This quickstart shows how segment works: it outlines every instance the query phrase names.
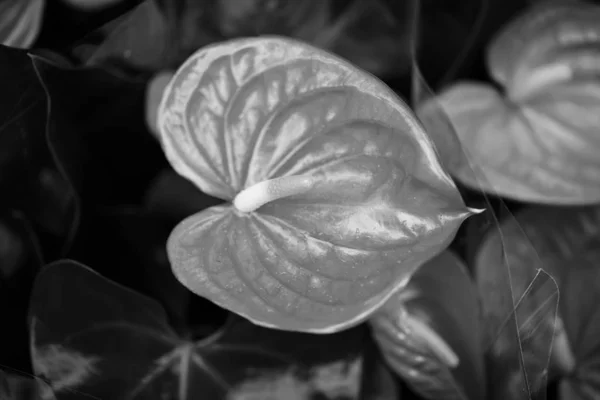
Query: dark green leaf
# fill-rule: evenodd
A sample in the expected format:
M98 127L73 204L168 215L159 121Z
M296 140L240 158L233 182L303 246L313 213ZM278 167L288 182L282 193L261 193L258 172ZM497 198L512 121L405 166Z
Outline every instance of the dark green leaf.
M80 393L113 400L150 398L173 399L252 399L355 399L359 395L362 364L360 348L367 338L363 327L332 335L312 335L263 329L233 315L227 325L210 337L198 341L178 336L168 324L163 309L154 301L105 279L86 267L71 261L62 261L49 266L39 275L31 301L31 338L34 369L38 375L50 381L58 399L79 399Z

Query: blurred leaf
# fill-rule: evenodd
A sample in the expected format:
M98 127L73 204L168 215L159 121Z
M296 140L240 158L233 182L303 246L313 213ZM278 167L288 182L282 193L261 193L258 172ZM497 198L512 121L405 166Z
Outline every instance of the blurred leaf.
M3 235L8 247L1 260L2 310L6 323L13 327L6 332L7 340L1 347L2 361L26 370L29 368L27 355L22 346L25 339L24 315L33 278L42 261L52 261L70 252L79 227L79 197L76 192L83 193L90 209L97 203L108 203L112 201L131 201L136 188L140 198L150 178L165 161L158 145L148 134L143 125L143 105L144 85L139 85L136 98L136 85L124 82L102 71L90 69L78 70L60 67L40 57L21 50L0 46L0 67L4 81L0 97L0 217L5 230ZM139 103L137 124L143 129L137 137L130 121L136 110L131 104L132 100ZM22 254L18 252L19 241L24 247ZM154 149L156 158L146 157ZM139 164L131 162L133 152Z
M174 277L166 253L166 241L173 228L185 217L223 201L204 194L198 190L187 180L169 169L165 169L150 183L142 202L142 206L117 206L98 209L87 219L88 235L83 253L77 255L78 260L92 266L105 277L116 281L160 301L165 308L170 318L170 322L179 328L188 317L190 298L191 293ZM218 310L218 314L225 314L223 310L203 299L192 299L193 304L204 303L201 312L204 316L204 323L213 324L213 311ZM120 255L118 259L113 258L115 253ZM107 247L113 251L107 252Z
M31 301L30 321L33 362L36 374L48 380L59 399L79 399L83 394L112 400L141 398L150 399L184 399L188 398L231 399L314 399L354 399L358 396L362 366L361 348L367 338L365 328L357 328L333 335L313 335L283 332L261 328L233 315L226 326L208 337L197 341L177 336L167 322L163 309L154 301L105 279L86 267L71 261L62 261L50 265L39 275Z
M317 46L331 51L345 58L360 68L382 78L393 78L407 74L410 70L410 60L408 43L410 39L404 13L400 15L394 14L387 1L379 0L354 0L336 17L331 19L328 26L320 30L314 30L314 38L309 41Z
M488 332L488 343L490 362L491 392L499 399L527 399L524 390L541 396L545 394L550 356L554 337L559 295L558 287L552 276L548 274L551 270L550 265L538 257L539 243L531 234L531 229L518 218L504 221L497 230L492 230L487 236L479 251L475 265L477 282L479 286ZM504 289L507 285L511 286L511 292ZM527 374L523 377L522 368ZM515 319L510 318L514 314Z
M150 0L141 4L129 13L105 25L92 36L101 43L84 40L74 47L73 51L79 59L88 65L116 65L125 64L143 71L158 71L164 69L176 69L195 51L209 44L232 38L265 35L279 35L292 37L339 54L360 67L374 74L396 75L408 72L409 63L404 43L407 38L404 24L393 17L385 1L352 0L339 11L332 0L269 0L209 0L202 2L187 0L176 2Z
M121 70L134 76L142 71L159 71L163 69L175 69L196 50L209 44L231 38L273 34L294 37L339 54L361 68L389 80L404 81L408 76L411 61L407 51L411 42L420 42L419 56L426 74L437 82L442 78L445 83L472 69L473 60L478 60L479 50L500 25L522 6L521 0L450 0L443 3L432 1L355 0L351 1L325 0L206 0L201 2L194 0L147 0L129 13L114 20L89 35L74 46L72 52L82 62ZM423 3L424 17L418 36L413 37L406 32L413 16L406 9L416 2ZM473 45L464 51L467 42Z
M42 256L37 237L26 217L20 212L13 210L0 214L0 282L4 282L8 286L13 286L10 283L12 279L19 279L26 274L31 279L38 269L44 263ZM21 285L14 285L15 289Z
M73 7L86 11L96 11L113 6L120 2L129 1L127 0L60 0Z
M0 363L24 371L29 371L27 328L25 317L27 311L29 298L34 277L44 263L38 239L25 215L17 211L7 211L0 214L0 315L2 315L2 340L0 344Z
M466 208L454 184L438 163L433 145L406 104L382 82L340 58L304 43L279 37L267 37L224 42L198 51L179 69L165 91L158 114L161 144L172 167L204 192L232 203L212 207L186 218L173 231L167 244L168 254L175 275L191 291L262 326L313 333L331 333L359 324L394 294L423 263L448 246L460 224L477 211ZM295 188L246 210L237 200L268 186ZM270 96L272 88L282 88L281 94ZM283 191L266 189L269 195ZM244 63L228 62L242 57ZM379 199L377 208L372 206L373 199ZM193 121L182 125L177 120ZM213 95L196 95L207 91Z
M117 58L137 68L152 70L158 70L170 65L172 61L164 59L174 50L169 44L170 33L166 18L155 0L146 0L127 13L106 24L94 33L93 37L98 39L94 42L85 39L73 48L75 55L87 65L98 65Z
M499 238L494 254L497 258L495 263L476 263L475 267L485 321L484 344L487 357L488 395L490 399L517 400L545 399L548 361L553 339L554 327L558 298L558 289L553 279L542 270L532 268L528 265L515 271L515 263L505 262L503 237L500 231L499 220L511 221L515 219L502 200L493 206L486 192L490 184L485 175L475 175L473 190L478 196L469 204L474 207L486 207L487 211L478 215L475 228L462 230L463 251L468 255L474 254L474 242L478 247L481 237L481 229L487 227L491 235L496 234ZM425 80L417 63L413 62L412 102L418 107L418 115L435 143L444 167L449 170L459 164L472 173L479 167L467 149L463 147L446 112ZM532 249L532 244L525 235L519 234L519 243L524 248ZM427 103L427 113L420 105Z
M39 33L41 28L45 5L45 0L4 0L0 2L0 45L3 45L18 48L30 48L35 41Z
M600 398L600 356L598 352L600 344L600 267L600 206L584 208L562 208L538 207L525 210L517 215L517 223L507 223L502 226L503 238L509 258L515 265L515 269L543 268L556 279L560 290L560 318L553 347L552 366L555 374L562 376L561 391L563 400L583 400ZM483 265L497 263L493 252L499 238L491 236L482 248L478 262ZM513 233L521 228L533 244L538 254L520 245L519 240ZM546 361L547 353L531 353L531 357L538 357L540 363ZM552 324L552 320L539 318L540 329ZM536 298L537 307L542 307L545 298ZM540 317L548 318L552 315L548 314Z
M370 366L367 362L369 357L365 357L363 371L363 383L361 389L361 400L399 400L403 399L400 388L395 376L378 353L375 353L375 358Z
M600 201L600 144L597 133L597 116L600 109L600 86L597 79L598 67L597 58L600 6L582 2L561 2L551 1L531 8L499 32L486 51L488 71L502 88L498 89L486 83L467 80L453 84L438 95L435 101L442 106L466 151L472 159L473 164L448 162L451 175L464 184L520 201L549 204L572 205L594 204ZM424 116L432 112L430 101L420 105L420 114ZM437 125L436 130L445 130L447 126Z
M479 312L478 293L463 263L453 253L446 251L424 265L416 273L410 281L407 288L390 299L386 304L370 321L376 339L386 360L393 370L403 378L405 382L426 399L439 400L469 399L476 400L485 398L486 388L486 380L483 356L483 327ZM457 367L450 367L432 349L426 338L419 336L419 331L410 325L408 318L418 318L440 336L458 357L459 363Z
M142 206L120 206L98 209L88 221L91 232L83 254L78 255L78 260L93 266L106 277L159 300L166 309L172 324L180 325L187 317L191 292L181 285L173 274L167 257L165 244L173 228L184 218L213 205L222 203L222 200L203 194L191 183L170 169L162 170L150 184L142 201ZM203 313L216 309L223 311L205 300L211 306L203 308ZM121 256L114 260L113 252ZM106 252L106 248L112 248L111 254ZM204 322L211 323L207 315Z
M395 37L397 42L408 55L407 60L408 73L400 81L391 76L385 76L401 87L401 92L406 98L410 98L410 66L413 61L418 63L420 71L427 79L429 85L437 90L443 88L453 81L467 77L486 79L486 74L481 57L481 51L498 29L523 6L522 0L447 0L442 2L434 0L421 0L399 1L384 1L393 12L393 16L406 32L405 38ZM418 7L418 16L414 13Z
M57 400L50 387L40 379L34 377L30 377L13 374L0 370L0 399L5 400Z

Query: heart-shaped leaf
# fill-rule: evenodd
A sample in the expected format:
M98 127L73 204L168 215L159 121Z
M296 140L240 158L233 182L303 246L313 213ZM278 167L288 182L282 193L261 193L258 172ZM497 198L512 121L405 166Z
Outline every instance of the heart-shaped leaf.
M0 45L26 49L30 47L36 40L41 28L45 5L45 0L5 0L0 2Z
M165 90L158 114L161 141L167 157L174 169L204 192L235 204L212 207L185 220L172 232L167 250L176 276L192 291L263 326L310 332L334 332L364 320L407 282L414 270L448 245L462 221L474 212L465 206L454 184L438 163L433 145L408 107L384 84L341 59L300 42L274 37L229 41L200 50L180 68Z
M486 348L489 360L490 392L494 399L529 399L530 393L543 398L546 388L550 356L555 336L559 297L559 292L556 281L551 274L552 269L546 258L534 225L521 218L519 213L516 218L506 218L497 229L490 230L478 252L475 263L477 283L479 287L487 331ZM561 209L547 209L547 214L542 219L550 219L559 214Z
M506 223L502 227L507 254L513 261L515 270L529 269L531 265L544 269L556 279L560 290L559 323L553 347L552 365L554 372L563 378L560 389L563 400L580 400L594 399L600 397L600 363L598 353L600 342L600 312L598 308L600 286L600 207L576 208L563 208L535 207L517 214L518 223ZM481 251L478 262L482 265L498 263L492 249L499 241L498 237L491 237ZM514 237L513 232L522 228L533 244L537 254L533 250L522 247ZM537 362L546 363L547 353L533 353L531 357L538 358ZM552 321L539 321L545 325L552 325ZM545 299L541 298L539 304Z
M480 317L479 300L477 289L460 259L448 250L425 264L414 275L405 289L392 297L370 320L374 335L388 364L409 385L424 398L434 400L443 399L474 400L486 398L486 382L483 354L483 326ZM457 358L458 365L449 365L447 350L451 350ZM433 331L433 336L421 334Z
M488 84L469 82L457 83L440 93L436 100L442 107L454 126L463 146L475 165L474 172L467 163L453 163L450 173L467 186L479 188L517 200L551 204L590 204L600 201L600 137L597 133L597 118L600 107L600 86L597 79L597 33L600 20L600 6L576 2L565 4L550 2L533 8L504 29L488 49L488 66L492 75L505 88L505 95ZM427 115L435 106L430 102L423 105L420 114ZM435 129L448 129L444 125Z
M49 381L58 399L80 399L83 395L97 398L118 400L131 399L252 399L356 399L361 388L362 348L368 339L367 330L361 327L333 335L320 336L264 329L234 315L226 326L211 336L197 341L177 336L168 323L163 309L154 301L104 278L86 267L71 261L62 261L50 265L39 275L31 301L30 323L33 363L36 374Z

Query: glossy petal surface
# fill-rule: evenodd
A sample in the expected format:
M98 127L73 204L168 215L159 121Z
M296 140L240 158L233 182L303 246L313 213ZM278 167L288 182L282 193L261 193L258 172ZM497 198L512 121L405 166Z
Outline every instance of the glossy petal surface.
M501 262L501 255L498 250L503 241L513 274L520 286L515 288L516 295L529 285L529 277L522 272L542 268L556 280L560 290L559 313L567 340L563 343L555 338L553 346L552 369L563 376L560 389L564 400L594 399L600 397L600 364L598 350L600 343L600 314L598 306L600 289L600 209L596 207L574 208L560 208L539 207L526 210L516 215L516 222L504 223L501 228L502 238L497 234L489 236L479 252L477 263L479 270L490 269ZM547 354L540 350L529 353L529 361L544 365L547 361ZM537 323L535 328L538 332L554 324L548 313L545 318ZM565 352L575 358L575 367L564 366ZM534 246L523 245L519 235L522 229ZM530 305L542 306L550 300L543 296L535 296L537 300Z
M600 201L600 135L598 131L600 108L600 82L597 78L599 62L597 51L600 34L600 7L574 2L569 5L551 4L536 7L516 20L501 32L488 50L488 67L493 77L503 86L505 95L489 85L471 82L459 82L441 93L435 100L447 115L472 162L474 171L464 162L454 166L451 170L452 175L465 184L517 200L540 203L568 205L592 204ZM423 105L423 114L436 112L432 103ZM446 130L445 126L431 129Z
M370 320L375 338L381 349L383 355L394 371L409 385L425 399L457 399L461 400L485 398L485 374L483 354L483 326L480 317L479 302L477 290L461 260L451 252L446 251L425 264L412 278L406 289L392 297ZM417 333L409 327L406 321L407 312L421 319L435 331L452 349L459 356L459 365L455 368L450 368L440 361ZM404 299L406 292L414 292L410 299Z
M237 212L231 205L214 207L188 218L175 229L168 244L171 263L176 275L192 291L263 326L311 332L332 332L362 321L404 284L416 268L448 245L460 223L470 214L449 177L441 168L431 142L408 107L382 82L335 56L296 41L274 37L231 41L201 49L181 67L165 91L157 119L164 151L175 170L208 194L230 201L243 189L268 179L301 175L313 178L315 185L308 192L276 200L248 214Z

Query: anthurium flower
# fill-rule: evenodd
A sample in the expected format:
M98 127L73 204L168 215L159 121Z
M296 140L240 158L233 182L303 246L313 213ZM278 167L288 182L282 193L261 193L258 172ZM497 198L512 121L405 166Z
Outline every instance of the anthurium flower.
M157 117L160 140L167 158L176 171L194 183L201 191L229 202L192 215L175 228L168 242L168 254L175 275L192 291L265 327L321 333L338 331L363 321L402 288L416 269L448 245L462 221L474 212L465 206L455 186L438 161L432 142L406 104L383 83L338 57L298 41L275 37L263 37L222 42L199 50L181 66L164 90Z
M539 365L545 371L549 360L550 378L560 378L559 391L561 400L583 400L600 398L600 366L598 348L600 344L600 311L598 307L600 288L600 207L566 208L536 207L521 211L515 218L502 224L499 231L491 234L486 238L477 256L477 270L482 274L489 270L497 269L505 258L509 263L513 277L515 296L519 299L522 293L533 292L529 297L530 309L544 318L539 318L532 315L530 319L538 319L531 326L537 343L542 344L545 340L539 336L541 331L553 332L551 358L542 347L530 346L524 362ZM522 271L534 271L541 268L552 276L558 285L560 295L558 303L558 317L554 322L553 313L543 312L554 300L536 285L530 283L531 275ZM496 301L490 296L483 296L484 308L491 309ZM528 237L532 245L523 244L521 231ZM502 247L506 255L502 256ZM526 318L519 318L525 322Z
M535 6L504 28L491 43L487 55L487 65L491 75L501 87L500 91L490 85L471 81L456 83L422 106L419 112L426 118L439 104L447 115L472 163L462 162L452 164L451 174L464 184L522 201L551 204L590 204L600 201L600 136L598 132L600 109L600 81L598 77L598 47L600 19L600 6L576 1L572 2L548 2ZM432 125L432 129L447 129L447 127Z
M19 48L28 48L33 44L37 37L41 28L43 15L45 4L45 0L5 0L0 2L0 44L7 46Z
M486 378L484 360L483 337L484 327L481 318L477 288L469 275L464 263L453 253L447 250L428 262L416 272L405 289L393 296L369 321L374 336L388 365L410 386L424 398L434 400L440 399L475 400L486 398Z

